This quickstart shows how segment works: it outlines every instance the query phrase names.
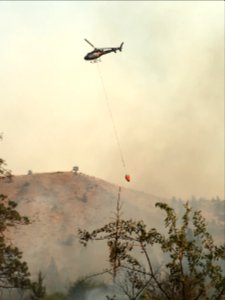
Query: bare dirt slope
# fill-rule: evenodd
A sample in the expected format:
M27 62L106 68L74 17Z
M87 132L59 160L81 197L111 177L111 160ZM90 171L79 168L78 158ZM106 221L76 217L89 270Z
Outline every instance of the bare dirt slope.
M90 245L87 250L81 246L77 238L77 229L80 228L89 230L105 224L113 219L117 200L119 187L102 180L80 173L76 175L71 172L58 172L54 173L47 173L18 176L14 176L11 181L4 179L0 180L0 192L6 195L11 199L18 203L18 210L24 215L28 216L32 220L32 224L18 228L13 234L17 244L22 250L24 254L24 258L29 264L32 273L37 273L40 269L45 273L58 272L63 279L71 281L82 275L100 270L107 262L106 250L104 244ZM122 188L121 193L121 201L123 205L124 218L144 219L151 227L155 227L161 224L160 217L160 213L154 206L155 202L161 200L156 197L128 189Z

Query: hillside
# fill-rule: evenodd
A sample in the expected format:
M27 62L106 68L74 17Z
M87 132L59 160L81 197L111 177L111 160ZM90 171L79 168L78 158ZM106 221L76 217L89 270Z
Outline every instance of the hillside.
M95 272L101 271L107 264L106 245L101 243L93 244L87 248L82 247L77 238L77 228L90 230L105 224L113 219L118 195L118 186L97 178L80 173L76 174L69 172L49 173L13 176L11 181L6 178L0 180L0 192L18 203L18 209L22 215L30 217L32 224L18 228L10 234L24 254L24 258L28 263L31 271L34 276L41 270L45 276L45 281L51 290L60 290L67 286L69 282L75 281L78 277ZM123 218L141 219L150 226L162 230L164 226L163 221L164 216L159 209L155 208L155 202L160 201L165 201L165 199L160 199L155 196L122 187L121 196ZM224 204L219 200L210 201L204 200L200 201L193 199L191 203L197 209L201 209L209 224L215 239L220 242L224 232L224 218L219 213ZM182 204L180 200L172 199L171 203L178 213L182 216ZM155 260L161 260L157 253L155 253Z
M25 258L34 274L41 270L47 275L57 269L60 274L63 274L63 282L73 280L82 275L99 270L107 263L107 257L104 257L105 249L99 249L99 245L92 247L95 257L94 261L91 257L88 249L83 248L78 241L76 235L78 228L87 229L89 230L100 226L113 219L118 195L118 186L114 185L102 180L80 173L76 175L71 172L57 172L55 173L47 173L17 176L13 176L12 180L2 179L0 183L0 191L11 199L18 203L18 210L24 215L29 216L32 221L32 225L19 227L13 235L16 240L16 244L22 249ZM121 195L121 201L123 205L124 217L127 218L144 219L150 226L155 226L159 223L159 219L155 213L154 203L160 200L156 197L128 189L122 188Z

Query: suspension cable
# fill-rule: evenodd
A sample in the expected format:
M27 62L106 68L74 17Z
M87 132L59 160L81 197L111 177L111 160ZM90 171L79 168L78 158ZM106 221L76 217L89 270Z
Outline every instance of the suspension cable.
M110 105L108 96L106 90L102 74L98 61L97 64L97 70L98 68L99 75L101 82L104 94L104 96L107 106L108 110L111 120L113 128L115 138L118 148L122 165L126 174L126 166L122 150L119 139L119 137L115 123L112 112Z

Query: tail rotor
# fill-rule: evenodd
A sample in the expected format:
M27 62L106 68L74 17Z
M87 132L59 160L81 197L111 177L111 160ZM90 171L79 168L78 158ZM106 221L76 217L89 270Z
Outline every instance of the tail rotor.
M119 48L120 51L122 51L122 49L124 42L122 42Z

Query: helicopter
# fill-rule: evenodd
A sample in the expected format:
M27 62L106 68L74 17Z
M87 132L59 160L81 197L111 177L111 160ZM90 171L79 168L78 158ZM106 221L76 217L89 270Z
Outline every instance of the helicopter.
M94 48L95 49L91 52L87 53L85 57L83 58L86 60L92 61L92 59L95 63L99 57L100 58L103 55L113 52L116 53L118 51L122 51L123 44L123 41L119 47L97 48L90 42L86 39L84 39L88 44Z

